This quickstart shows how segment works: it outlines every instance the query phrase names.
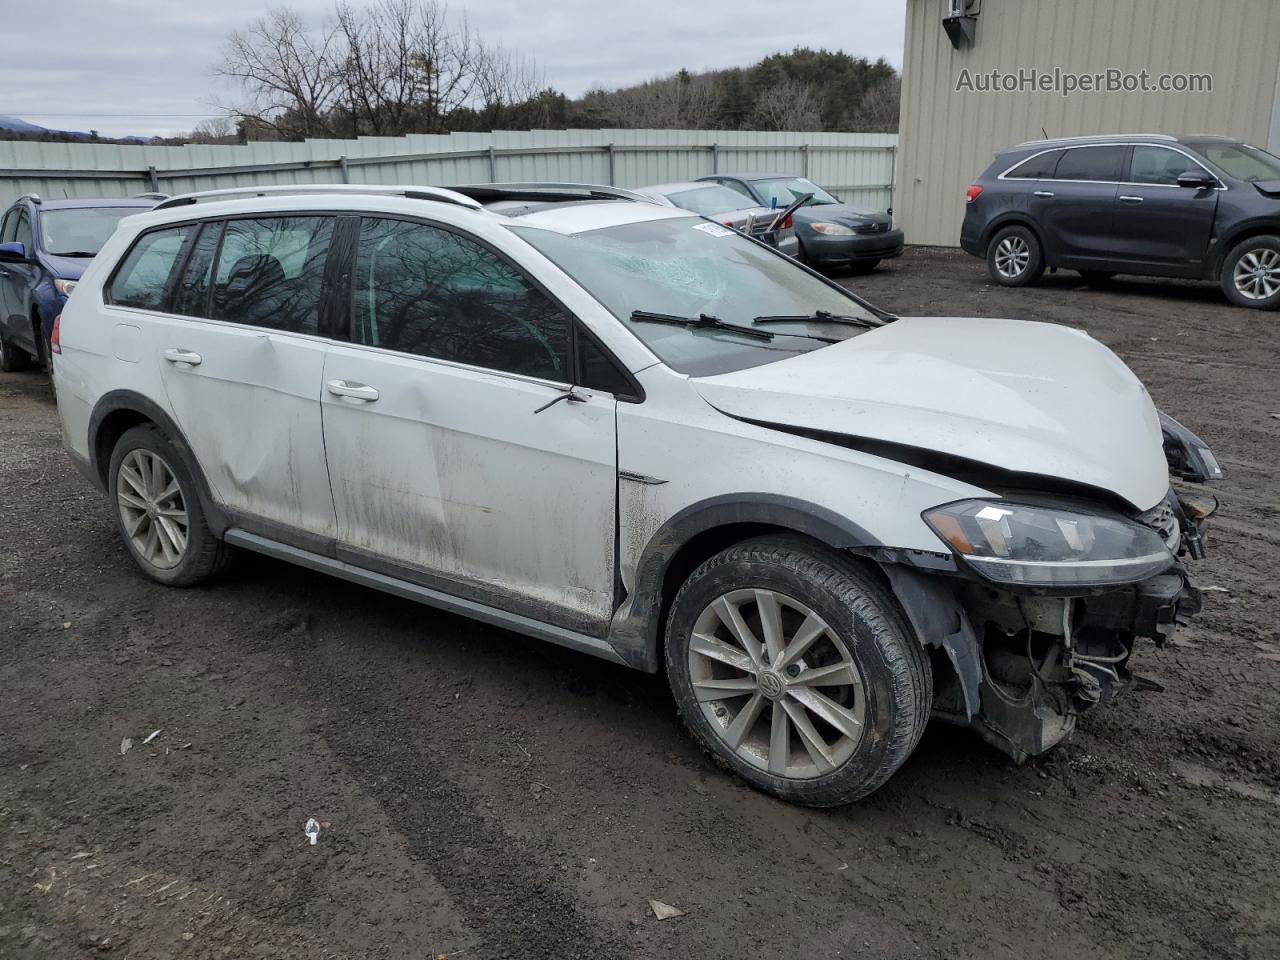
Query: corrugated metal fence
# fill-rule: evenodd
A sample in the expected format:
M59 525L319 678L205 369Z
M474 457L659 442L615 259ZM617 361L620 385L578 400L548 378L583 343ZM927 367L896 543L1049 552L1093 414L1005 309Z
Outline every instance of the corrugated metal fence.
M258 142L240 146L163 146L0 141L0 211L22 194L35 193L45 198L127 196L146 191L176 193L249 185L308 183L357 183L434 185L531 180L598 183L629 187L691 179L716 172L782 172L805 175L851 203L882 209L892 207L897 135L879 134L656 130L573 130L413 135L401 138L366 137L350 140L308 140L300 143Z

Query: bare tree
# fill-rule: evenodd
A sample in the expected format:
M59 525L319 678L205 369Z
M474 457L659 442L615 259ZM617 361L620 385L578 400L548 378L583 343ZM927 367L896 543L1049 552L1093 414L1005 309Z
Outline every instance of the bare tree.
M228 116L217 116L200 121L186 138L187 142L203 144L228 144L235 143L237 139L237 126L235 120Z
M786 77L763 88L757 97L748 122L754 129L776 131L788 130L797 131L821 130L822 124L818 95L812 86L789 77Z
M901 78L896 74L879 82L864 95L854 116L854 124L856 129L880 132L897 132L899 126L901 87Z
M225 107L228 111L260 125L278 130L283 135L300 137L334 135L329 115L337 100L341 84L335 52L336 30L331 26L317 30L309 29L301 15L287 8L279 8L256 20L246 30L233 32L223 46L223 60L215 72L240 86L243 100Z

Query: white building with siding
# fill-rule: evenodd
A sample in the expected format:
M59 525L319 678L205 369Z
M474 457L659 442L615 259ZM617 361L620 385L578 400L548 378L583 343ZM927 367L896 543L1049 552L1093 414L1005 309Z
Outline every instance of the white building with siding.
M954 46L943 21L952 12L953 0L907 0L900 146L895 213L911 244L957 246L966 188L991 161L996 150L1028 139L1113 133L1224 134L1280 154L1280 0L969 0L957 0L967 20L951 24L952 31L973 33ZM1136 85L1145 71L1150 89L1105 90L1109 79ZM1103 90L1066 89L1073 82L1092 85L1096 74L1103 74Z

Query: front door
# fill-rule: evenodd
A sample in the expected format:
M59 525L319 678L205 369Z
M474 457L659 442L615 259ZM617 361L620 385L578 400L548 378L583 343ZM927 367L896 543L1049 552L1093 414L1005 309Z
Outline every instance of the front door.
M351 344L334 344L325 362L323 408L325 446L336 511L340 558L537 619L584 631L601 631L613 611L616 477L616 401L610 395L578 387L579 400L554 402L574 379L570 369L571 317L509 262L475 240L442 227L406 220L367 218L362 221L351 283Z
M170 283L167 312L152 314L142 323L152 362L158 365L172 413L204 473L216 500L236 513L235 524L256 533L294 540L299 533L327 541L334 535L334 516L326 469L321 426L320 394L327 341L321 335L320 311L325 261L333 228L333 218L297 216L208 222L197 236L193 226L145 234L129 256L111 291L117 303L145 293L132 290L131 276L165 277L168 262L185 260L185 270Z
M1203 275L1203 265L1215 220L1219 191L1212 188L1178 187L1177 177L1186 171L1207 172L1201 166L1181 152L1167 147L1151 145L1134 145L1125 182L1118 192L1114 228L1122 259L1140 266L1143 272L1174 276L1197 277Z
M1041 226L1048 260L1052 266L1102 267L1119 251L1112 230L1118 186L1118 175L1125 150L1124 146L1091 146L1065 149L1051 178L1038 181L1028 208Z
M20 242L24 245L28 262L0 262L0 320L4 325L4 337L30 354L32 358L41 359L40 347L36 340L31 315L30 301L38 270L34 260L36 254L31 219L27 211L21 207L15 207L6 215L0 237L5 242Z

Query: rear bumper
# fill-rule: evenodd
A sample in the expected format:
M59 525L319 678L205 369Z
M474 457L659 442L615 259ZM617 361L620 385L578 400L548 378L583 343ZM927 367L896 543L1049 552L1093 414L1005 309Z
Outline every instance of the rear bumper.
M887 259L901 256L904 248L904 235L901 230L893 229L882 233L836 237L825 236L815 233L807 235L803 241L809 258L816 263L827 265L847 264L852 262Z

